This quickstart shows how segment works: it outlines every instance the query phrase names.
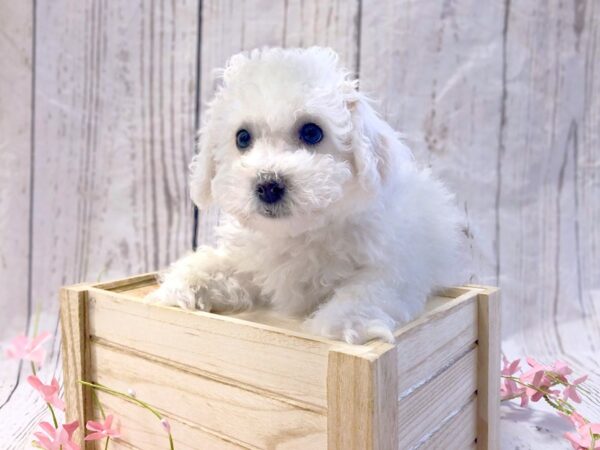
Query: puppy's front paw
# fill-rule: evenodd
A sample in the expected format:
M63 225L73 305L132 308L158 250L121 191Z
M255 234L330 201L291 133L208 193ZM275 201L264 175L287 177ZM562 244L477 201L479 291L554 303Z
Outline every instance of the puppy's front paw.
M318 311L305 322L304 326L310 332L334 339L342 340L351 344L363 344L373 339L381 339L387 342L393 343L395 339L393 333L396 323L389 315L377 308L370 309L362 308L352 311L344 311L344 306L338 311L329 305Z
M198 295L198 291L189 286L182 283L178 284L167 281L156 290L151 293L144 298L144 302L169 306L178 306L184 309L195 310L210 311L210 306L207 301Z

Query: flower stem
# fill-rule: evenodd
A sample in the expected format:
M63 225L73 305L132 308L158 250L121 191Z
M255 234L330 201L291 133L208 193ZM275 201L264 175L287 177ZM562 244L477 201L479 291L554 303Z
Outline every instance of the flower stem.
M54 410L50 404L51 403L46 403L48 408L49 408L52 418L53 422L55 428L58 429L58 423Z
M83 385L91 388L94 390L99 390L101 391L123 399L131 401L146 409L152 413L156 417L160 420L164 419L163 418L159 411L147 403L132 396L99 384L80 380L78 382ZM168 434L169 440L170 450L174 450L174 444L171 432L169 430Z

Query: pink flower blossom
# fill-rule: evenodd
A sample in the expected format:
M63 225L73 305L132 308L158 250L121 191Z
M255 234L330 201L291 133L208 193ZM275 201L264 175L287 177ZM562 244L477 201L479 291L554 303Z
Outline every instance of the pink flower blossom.
M40 447L46 450L73 450L80 450L80 446L72 441L73 432L78 428L79 422L75 421L68 424L61 425L57 430L47 422L42 422L39 424L43 432L37 432L33 434L38 440L33 442Z
M27 379L28 383L37 391L41 394L45 402L55 407L60 410L64 410L65 405L63 401L58 397L59 390L59 386L58 382L55 377L52 379L51 384L47 385L43 384L41 380L37 376L31 375Z
M559 394L559 390L552 390L549 388L559 380L567 383L566 375L572 374L572 369L565 363L561 361L557 361L551 366L545 366L528 356L527 362L531 369L523 374L520 378L521 383L531 385L526 388L526 394L533 402L537 402L546 395L555 396Z
M577 390L577 385L581 384L587 380L587 375L584 375L569 384L563 391L563 399L565 400L572 399L576 403L581 403L581 398Z
M524 387L518 386L514 380L507 377L513 377L520 369L520 359L517 359L511 362L507 359L505 355L502 355L503 366L501 372L502 377L503 377L501 385L501 396L503 400L521 397L521 406L526 406L529 400L526 394L526 390Z
M44 332L31 339L24 335L20 335L14 338L5 350L5 355L11 359L22 359L32 361L39 367L42 363L46 356L46 350L41 346L50 338L51 334L47 332Z
M501 375L504 376L511 376L515 374L519 369L520 371L520 359L517 359L511 362L507 359L505 355L502 355L503 365L503 367L501 371Z
M121 435L117 428L112 428L112 424L114 417L110 414L105 418L104 423L102 423L89 420L86 425L86 428L90 431L94 432L85 437L85 441L98 440L107 438L117 438Z
M600 449L600 423L593 424L589 423L577 428L577 434L569 432L565 434L565 438L569 441L575 450L593 450ZM593 447L591 441L595 441Z

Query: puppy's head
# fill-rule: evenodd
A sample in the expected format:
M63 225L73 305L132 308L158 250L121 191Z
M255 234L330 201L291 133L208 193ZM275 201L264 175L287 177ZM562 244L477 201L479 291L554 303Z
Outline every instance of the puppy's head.
M348 72L337 66L337 54L328 49L314 47L307 49L262 49L233 56L223 72L222 83L208 107L200 135L199 150L191 165L191 192L193 201L202 209L213 201L246 226L275 233L295 234L322 226L368 206L394 179L399 163L409 160L409 152L398 140L393 130L377 116L362 94L357 91L357 82L349 79Z

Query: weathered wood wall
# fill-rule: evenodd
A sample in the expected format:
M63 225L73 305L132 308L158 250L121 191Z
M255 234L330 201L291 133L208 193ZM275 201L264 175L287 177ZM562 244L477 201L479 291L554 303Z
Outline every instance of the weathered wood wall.
M419 159L441 176L454 190L468 218L475 281L501 285L504 299L504 333L519 338L526 350L543 355L576 354L580 367L600 373L592 357L600 345L600 66L600 3L596 0L508 1L438 0L170 0L41 0L0 3L0 220L0 339L28 326L36 303L42 305L42 326L56 330L58 286L69 282L126 275L160 268L191 248L194 226L201 242L210 242L219 211L202 211L196 225L186 191L187 164L192 154L194 128L215 85L214 68L222 66L231 53L263 45L293 46L328 45L339 51L342 61L362 78L361 88L379 99L381 113L403 133ZM18 367L10 365L11 379L0 384L0 406L18 395Z

